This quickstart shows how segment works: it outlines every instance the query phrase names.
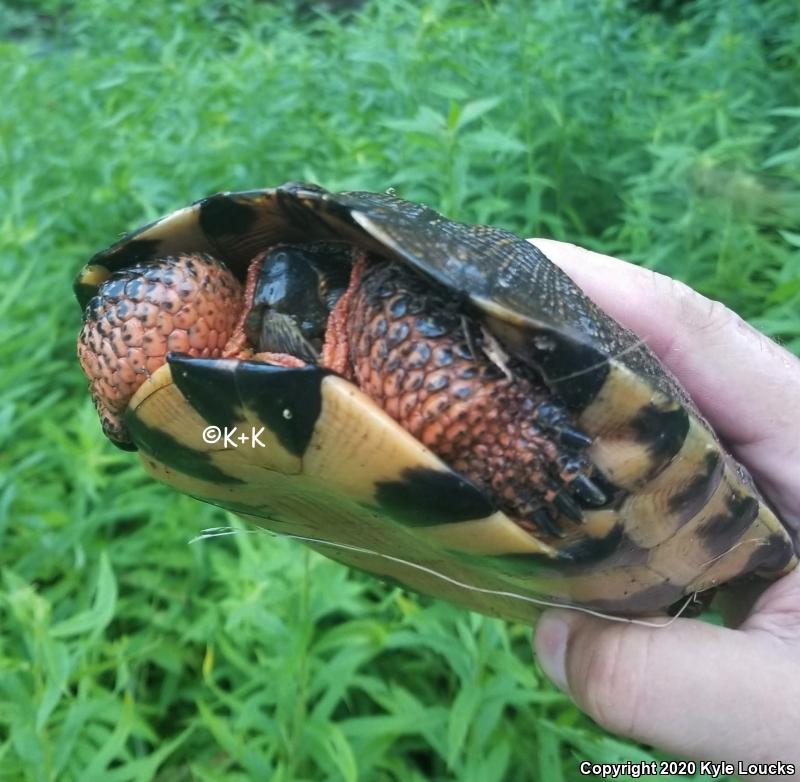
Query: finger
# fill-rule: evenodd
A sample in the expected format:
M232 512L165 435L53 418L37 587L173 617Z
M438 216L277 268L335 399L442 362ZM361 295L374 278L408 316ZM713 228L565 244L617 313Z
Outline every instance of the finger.
M800 681L797 675L796 648L789 652L779 640L762 633L733 630L693 620L679 620L662 629L612 622L567 611L546 611L536 628L535 649L544 672L570 694L580 708L607 730L660 748L679 756L708 760L741 759L748 762L794 761L800 769L800 747L795 737L800 720Z
M714 428L743 463L750 467L763 489L778 506L785 520L800 529L800 488L796 467L800 454L800 360L754 329L720 303L705 298L682 283L640 267L572 245L538 238L533 242L558 265L602 308L645 340L663 362L676 375Z
M762 633L781 640L785 643L793 645L796 650L796 670L795 677L800 677L800 569L796 569L779 580L771 584L756 598L752 611L741 627L749 633Z

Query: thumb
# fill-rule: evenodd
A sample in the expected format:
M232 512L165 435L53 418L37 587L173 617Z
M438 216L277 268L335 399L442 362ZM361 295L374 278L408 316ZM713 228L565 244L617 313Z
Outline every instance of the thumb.
M696 620L680 619L663 628L613 622L565 610L545 611L537 625L534 645L542 670L574 699L577 705L606 730L658 747L679 756L707 760L742 760L750 762L794 762L800 767L795 733L800 722L800 685L796 649L787 649L781 640L765 632L727 629Z

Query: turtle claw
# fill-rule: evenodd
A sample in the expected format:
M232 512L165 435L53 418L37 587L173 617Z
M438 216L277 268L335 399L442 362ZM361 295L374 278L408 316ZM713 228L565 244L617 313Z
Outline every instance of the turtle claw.
M580 449L584 449L590 446L593 442L592 438L580 430L570 425L563 425L558 428L558 436L561 444L569 448Z
M558 538L563 538L564 534L561 529L557 526L556 521L550 509L546 507L541 507L531 513L533 520L539 527L543 531L548 534Z
M569 422L569 416L564 408L552 400L546 400L539 404L535 416L537 425L556 435L559 443L567 448L579 450L584 450L592 444L593 438Z
M566 516L573 521L577 523L584 523L583 513L580 507L572 497L562 492L555 496L554 501L555 506Z
M580 474L575 477L569 484L577 498L585 504L591 507L602 507L608 500L606 494L601 490L593 480L584 475Z

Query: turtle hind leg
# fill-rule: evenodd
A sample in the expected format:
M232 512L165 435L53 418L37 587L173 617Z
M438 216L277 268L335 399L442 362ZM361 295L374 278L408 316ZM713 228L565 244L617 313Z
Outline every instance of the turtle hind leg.
M473 318L451 292L428 282L400 264L371 259L350 286L334 329L335 339L327 340L322 356L345 354L355 384L390 416L461 475L486 492L496 506L531 531L559 538L569 526L583 521L583 508L604 504L607 496L592 478L594 469L584 452L593 439L579 429L542 380L532 377L513 361L505 362L494 344L487 344L479 322Z

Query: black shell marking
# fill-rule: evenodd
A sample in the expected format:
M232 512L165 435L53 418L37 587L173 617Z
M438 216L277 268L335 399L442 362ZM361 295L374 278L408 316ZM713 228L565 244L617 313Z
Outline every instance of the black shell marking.
M400 522L409 526L428 526L432 524L454 523L490 516L496 510L485 494L472 484L455 474L429 469L413 469L404 471L400 479L393 481L385 481L376 485L376 498L379 506Z
M172 376L176 385L188 402L211 425L230 429L242 423L241 409L246 408L254 412L287 451L298 456L304 454L321 409L320 383L329 372L314 366L299 368L289 368L251 361L238 361L219 359L201 359L169 354L167 358L172 368Z

